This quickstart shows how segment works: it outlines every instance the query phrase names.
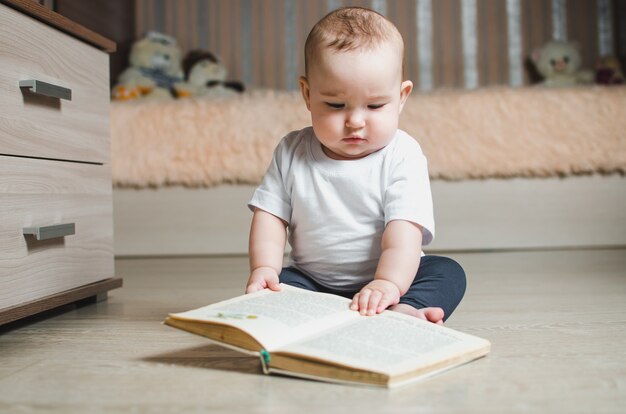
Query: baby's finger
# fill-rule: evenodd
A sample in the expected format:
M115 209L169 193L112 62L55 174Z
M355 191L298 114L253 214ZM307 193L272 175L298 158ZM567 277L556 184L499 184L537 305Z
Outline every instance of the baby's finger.
M263 289L259 282L253 282L246 287L246 294L255 292Z
M355 311L359 308L358 304L360 293L356 293L358 294L355 294L350 305L350 309Z
M383 296L382 292L376 290L371 293L367 309L367 314L369 315L373 315L377 313L377 311L380 302L383 297Z
M386 309L390 306L394 304L392 298L389 294L383 294L380 300L376 309L376 313L380 313Z
M273 281L275 282L270 282L268 283L268 287L273 291L281 291L281 287L279 282L277 281Z
M363 289L360 293L359 295L358 304L358 308L361 315L365 315L367 311L368 307L369 299L371 294L371 290L367 289Z

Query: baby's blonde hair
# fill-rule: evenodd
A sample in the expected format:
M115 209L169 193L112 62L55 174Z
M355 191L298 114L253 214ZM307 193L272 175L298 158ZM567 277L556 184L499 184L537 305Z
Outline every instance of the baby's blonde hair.
M404 43L401 35L396 27L382 15L370 9L359 7L346 7L332 11L315 24L308 36L305 45L305 72L308 77L309 68L314 61L315 55L324 48L328 48L334 51L349 51L361 48L369 50L388 42L398 47L401 60L403 60L404 50Z

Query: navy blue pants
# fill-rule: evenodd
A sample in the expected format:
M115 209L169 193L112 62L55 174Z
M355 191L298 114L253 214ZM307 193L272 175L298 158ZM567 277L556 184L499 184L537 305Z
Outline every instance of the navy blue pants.
M400 298L400 302L412 306L417 309L428 307L441 307L444 311L444 321L451 315L460 302L464 295L466 287L466 279L464 269L455 261L447 257L427 255L421 258L417 274L408 291ZM313 291L337 294L351 299L358 291L352 292L334 291L319 284L294 267L287 267L282 269L279 277L281 283Z

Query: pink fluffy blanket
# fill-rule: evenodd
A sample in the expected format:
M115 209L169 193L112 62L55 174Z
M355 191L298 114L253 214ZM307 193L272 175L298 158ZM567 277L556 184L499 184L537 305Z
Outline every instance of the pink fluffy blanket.
M626 172L626 87L584 87L565 89L521 88L516 89L500 87L465 91L454 90L412 95L408 100L401 116L400 127L417 139L428 159L431 178L448 179L562 176L576 174ZM139 187L169 185L211 186L223 183L258 183L269 164L274 147L287 132L310 125L310 117L299 94L294 92L253 91L234 98L214 101L201 99L143 103L113 103L111 116L112 140L112 169L114 185Z

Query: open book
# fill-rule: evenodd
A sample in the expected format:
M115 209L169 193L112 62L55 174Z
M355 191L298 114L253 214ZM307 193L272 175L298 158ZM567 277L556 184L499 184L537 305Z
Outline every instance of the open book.
M361 316L358 312L349 310L350 299L334 295L312 292L281 284L282 292L265 290L245 295L187 312L172 314L165 320L166 324L210 339L221 345L259 355L265 373L275 373L325 381L357 383L389 387L403 384L459 365L483 356L490 351L490 343L486 340L389 310L374 316Z

